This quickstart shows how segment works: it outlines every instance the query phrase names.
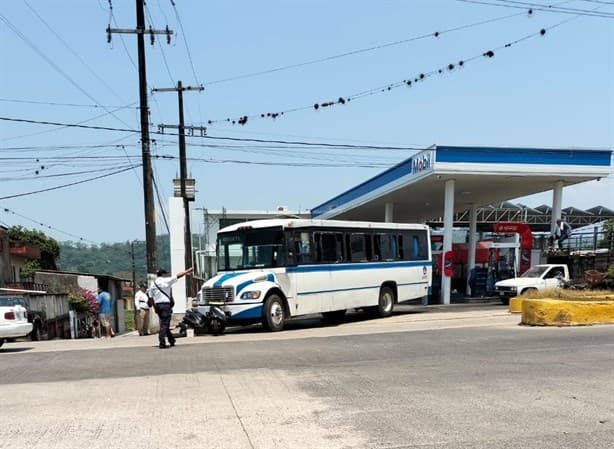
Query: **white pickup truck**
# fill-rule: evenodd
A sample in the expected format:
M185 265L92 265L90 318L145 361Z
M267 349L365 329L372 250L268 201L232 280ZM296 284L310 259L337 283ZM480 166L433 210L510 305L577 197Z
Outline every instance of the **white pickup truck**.
M27 311L22 305L9 305L8 304L3 305L2 298L0 296L0 347L3 345L6 339L20 337L24 337L32 331L32 323L29 323L27 317Z
M527 291L561 287L566 282L570 280L569 270L567 265L563 264L543 264L533 266L519 277L503 280L495 283L495 288L501 300L505 304L509 304L509 298L520 295Z

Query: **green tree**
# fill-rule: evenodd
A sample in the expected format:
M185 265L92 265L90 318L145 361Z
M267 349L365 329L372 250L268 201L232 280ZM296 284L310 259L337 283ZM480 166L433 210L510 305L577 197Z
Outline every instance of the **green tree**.
M57 241L50 237L46 236L43 232L34 230L28 230L20 226L13 226L8 229L8 234L9 240L14 242L29 243L38 246L41 252L40 264L40 268L45 269L56 270L57 268L56 261L60 254L60 247Z
M611 249L614 249L614 219L611 218L604 222L602 228L603 236L603 240L601 246Z

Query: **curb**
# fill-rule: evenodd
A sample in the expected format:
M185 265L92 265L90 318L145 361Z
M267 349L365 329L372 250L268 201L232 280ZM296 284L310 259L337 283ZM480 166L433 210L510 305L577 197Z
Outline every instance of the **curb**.
M571 301L551 299L525 299L521 301L521 324L536 326L572 326L602 324L614 324L614 301L595 300L583 301Z

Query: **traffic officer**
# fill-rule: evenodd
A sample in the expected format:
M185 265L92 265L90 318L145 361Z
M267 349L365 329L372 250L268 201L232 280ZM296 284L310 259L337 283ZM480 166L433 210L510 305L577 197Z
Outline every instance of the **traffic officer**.
M156 279L150 287L150 295L154 300L154 308L159 317L160 326L159 335L159 348L164 349L169 347L175 346L175 340L170 331L170 322L172 315L172 310L174 303L172 292L172 286L182 277L192 272L193 268L191 267L179 273L174 276L170 276L166 270L162 268L158 270ZM169 345L165 344L167 338Z

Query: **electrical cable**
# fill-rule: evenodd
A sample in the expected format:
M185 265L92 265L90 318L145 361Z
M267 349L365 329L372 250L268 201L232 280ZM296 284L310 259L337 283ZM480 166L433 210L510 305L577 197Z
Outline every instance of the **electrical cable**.
M396 150L421 150L425 147L409 147L385 146L363 145L338 144L318 142L290 141L288 140L270 140L250 138L241 138L226 136L186 136L186 137L203 139L245 142L273 143L322 147L332 147L340 149L345 148L349 148L354 149L358 148L371 149ZM140 130L135 129L117 128L101 126L76 124L48 121L35 120L5 117L0 117L1 121L57 126L69 127L98 130L136 133L140 133ZM173 133L169 133L153 132L153 134L168 136L176 136L179 134Z
M5 207L0 206L2 207L5 213L10 213L19 217L25 219L38 225L44 228L46 228L65 235L73 238L77 238L80 241L82 241L97 245L98 243L80 236L64 231L49 225L44 224L39 221L26 216L9 209Z
M273 73L320 63L381 49L404 44L433 37L437 38L445 34L454 32L511 18L525 15L525 13L515 13L513 14L496 17L442 30L414 36L404 39L346 52L315 59L299 63L282 66L261 71L253 72L221 79L205 82L206 86Z
M135 167L129 167L111 173L79 181L71 183L39 190L35 191L11 195L0 197L0 200L10 199L20 197L32 195L37 193L41 193L60 189L100 179L108 177L128 171L133 169Z
M131 108L138 109L138 107L134 107L129 105L125 106L106 106L95 104L85 104L65 103L44 101L26 100L20 99L4 98L0 98L0 102L8 102L28 104L46 105L53 106L77 107L84 108L103 108L116 109L118 110Z
M602 18L614 19L614 13L604 12L594 12L594 10L573 9L575 8L567 9L560 9L562 8L548 6L540 7L539 4L534 4L537 6L531 6L530 9L533 10L571 15L576 16L582 16ZM484 0L454 0L459 2L476 4L500 7L526 10L528 6L523 6L518 4L504 3L497 3L497 0L492 0L488 1Z
M41 16L28 2L27 0L23 0L25 4L39 20L62 44L73 56L77 58L82 65L86 68L88 72L92 75L100 82L118 99L123 103L125 103L125 100L97 73L91 67L78 53L71 48L68 44Z

